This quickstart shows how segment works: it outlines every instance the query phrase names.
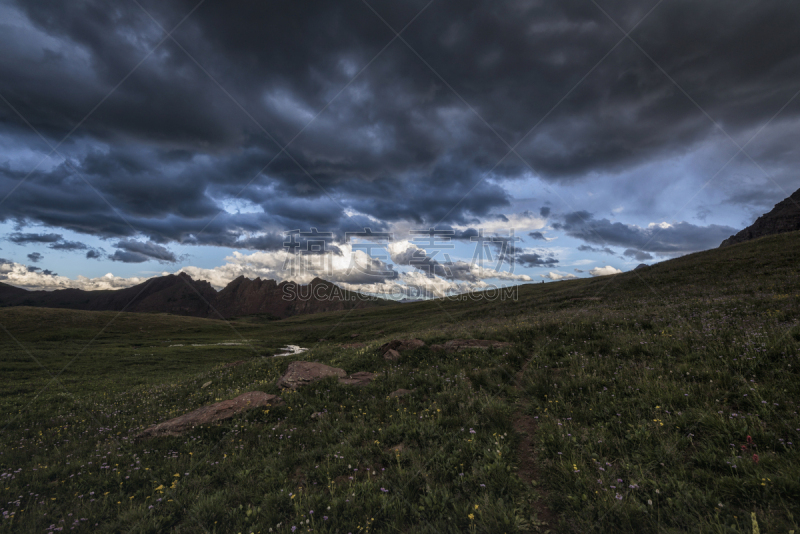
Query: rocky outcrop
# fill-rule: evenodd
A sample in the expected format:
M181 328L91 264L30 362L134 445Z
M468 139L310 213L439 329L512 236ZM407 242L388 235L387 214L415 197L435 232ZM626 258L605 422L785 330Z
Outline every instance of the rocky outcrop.
M183 415L152 426L135 436L134 440L140 440L163 436L179 436L197 426L214 423L228 419L239 413L252 409L267 406L276 406L283 402L280 397L256 391L243 394L235 398L202 407Z
M723 241L719 247L723 247L770 235L800 230L800 188L791 195L776 205L771 211L758 218L752 225Z
M270 318L279 319L296 315L362 308L387 303L384 299L368 297L344 290L329 282L315 277L309 285L299 285L293 282L277 283L273 280L249 279L240 276L218 292L206 281L192 279L187 273L151 278L141 284L124 289L89 291L70 289L50 291L29 291L0 283L0 306L31 306L99 311L122 311L146 313L166 313L216 319L227 319L233 317L258 314Z
M377 378L376 374L369 372L358 372L348 375L343 369L330 366L317 362L296 361L291 363L284 374L278 379L277 386L282 389L290 389L295 390L300 387L332 376L337 378L340 384L359 387L367 385Z
M438 351L453 352L468 349L484 349L509 347L511 343L488 340L466 339L458 339L454 340L450 340L443 344L437 344L430 347L431 350Z
M278 379L277 386L282 389L290 389L295 390L304 385L332 376L339 378L344 378L347 374L343 369L332 367L321 363L315 362L294 361L289 366L286 372Z

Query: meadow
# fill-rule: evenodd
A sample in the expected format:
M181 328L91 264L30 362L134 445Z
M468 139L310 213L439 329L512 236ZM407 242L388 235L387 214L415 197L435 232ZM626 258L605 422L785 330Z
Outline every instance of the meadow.
M521 286L517 300L441 300L274 320L251 317L226 322L176 316L22 308L0 308L0 532L207 532L211 533L512 532L681 532L752 533L800 533L800 434L798 362L800 343L800 234L791 233L694 254L621 275ZM184 436L135 441L134 436L149 425L253 389L283 396L284 406L252 410L221 424L198 428ZM351 371L371 371L380 375L369 387L355 388L327 379L288 393L274 386L292 359L318 361ZM448 353L429 350L429 345L462 337L510 342L505 348ZM388 363L376 351L383 342L410 336L428 344ZM288 343L311 349L293 358L271 357ZM398 387L413 390L408 396L389 398Z

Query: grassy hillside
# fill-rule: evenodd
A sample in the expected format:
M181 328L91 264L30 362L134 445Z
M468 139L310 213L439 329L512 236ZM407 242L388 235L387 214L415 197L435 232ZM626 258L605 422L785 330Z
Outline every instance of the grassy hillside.
M0 494L0 532L164 532L395 532L752 532L752 513L763 532L800 531L800 435L798 361L800 342L800 234L791 233L679 258L637 271L609 277L522 286L516 300L442 300L260 322L251 318L225 322L175 316L21 308L0 309ZM286 406L249 412L222 425L197 429L192 435L133 443L132 436L148 425L253 389L283 395ZM274 386L290 359L269 357L289 343L312 348L298 358L381 375L369 387L357 389L326 380L288 394ZM391 339L414 336L431 344L458 337L511 341L510 348L446 354L423 347L390 364L374 353L377 346ZM407 398L387 398L397 387L415 390ZM223 364L243 360L244 364L227 369Z

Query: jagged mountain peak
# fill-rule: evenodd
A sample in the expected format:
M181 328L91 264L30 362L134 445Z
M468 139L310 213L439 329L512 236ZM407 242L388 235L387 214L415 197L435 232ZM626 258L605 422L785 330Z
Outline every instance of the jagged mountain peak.
M774 234L800 230L800 188L791 195L774 206L772 210L758 218L753 224L725 240L719 246L723 247Z

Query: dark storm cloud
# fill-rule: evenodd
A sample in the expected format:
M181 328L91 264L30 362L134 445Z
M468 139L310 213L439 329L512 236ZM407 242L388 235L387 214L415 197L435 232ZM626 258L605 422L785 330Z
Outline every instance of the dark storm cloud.
M47 243L48 248L59 251L81 251L88 250L87 254L87 258L97 258L101 257L101 253L82 242L64 240L62 234L50 233L27 233L15 232L6 237L8 240L20 245L35 243ZM28 255L29 259L35 262L40 260L43 256L38 253L33 253ZM31 257L35 255L37 259Z
M398 265L405 265L410 266L431 277L435 276L449 280L472 282L477 282L482 279L479 273L473 272L473 266L482 267L487 269L500 268L504 260L500 257L486 258L482 263L475 259L471 262L459 261L452 261L447 250L430 253L422 249L409 248L401 253L392 255L392 260Z
M44 234L15 232L6 237L11 242L18 244L41 243L53 243L62 239L62 235L53 233Z
M500 270L504 264L511 265L516 263L528 267L554 267L559 262L550 253L514 247L511 240L501 238L496 241L489 241L495 250L494 254L487 250L483 250L483 257L480 256L481 249L476 250L476 255L471 262L459 261L451 261L446 251L441 254L437 252L432 254L420 249L414 250L410 248L403 253L394 255L393 260L400 265L409 265L429 275L435 275L446 279L475 282L481 279L472 269L473 264L486 268Z
M577 247L577 251L586 252L603 253L611 255L617 254L611 249L607 247L600 248L587 245L581 245Z
M536 240L546 240L545 236L540 232L536 231L537 232L530 232L528 235L532 238Z
M546 206L540 208L540 215L543 217L548 217L551 211L551 208Z
M567 235L594 244L624 247L640 251L653 252L662 255L672 255L716 248L725 239L737 232L734 228L720 225L698 226L685 222L680 222L664 227L653 224L647 227L628 225L618 222L612 222L607 219L595 219L591 213L583 211L567 213L562 218L562 222L553 222L553 228L565 231ZM606 252L606 250L593 249L592 251ZM587 249L592 248L585 245L580 245Z
M338 234L367 227L382 228L395 221L476 227L510 203L502 181L518 177L531 166L543 180L574 180L589 172L616 171L687 151L713 134L716 126L634 45L626 40L597 65L624 35L593 3L575 0L548 3L439 0L416 19L403 36L435 70L435 74L398 39L332 102L337 93L395 36L367 6L318 1L298 2L203 3L174 34L180 46L168 39L132 72L165 34L135 2L110 6L97 0L75 3L33 0L13 4L22 15L0 33L0 92L54 146L108 96L59 149L71 162L41 167L22 183L31 168L0 162L0 198L16 189L0 207L0 220L42 224L112 239L143 237L162 246L172 242L259 249L280 248L275 235L289 229L315 227ZM763 125L789 98L799 85L800 3L740 1L734 9L725 3L676 0L662 3L631 35L732 137ZM23 139L26 151L50 151L9 107L0 104L0 138ZM165 28L170 30L197 5L195 0L141 4ZM393 2L369 2L397 30L423 9L426 1ZM627 1L606 8L627 32L655 4ZM121 261L173 261L122 247L111 257ZM763 162L791 168L792 150L762 151ZM514 155L494 165L544 116L548 118L516 148L528 165ZM800 108L789 105L779 119L796 119ZM637 240L620 237L619 245L638 249ZM555 109L555 105L594 67L590 75ZM236 196L246 205L221 208ZM226 89L209 78L193 57ZM288 155L279 149L292 140Z
M78 250L85 250L89 247L85 244L80 242L74 241L60 241L55 243L51 243L48 247L55 250L75 251Z
M410 248L401 253L393 255L392 260L398 265L405 265L410 266L432 277L435 276L451 280L466 280L477 281L477 278L472 274L468 263L460 261L455 262L449 259L449 254L427 253L422 249L415 250ZM439 256L441 260L435 258Z
M631 257L639 261L652 260L653 256L651 254L637 250L631 249L626 249L622 254L627 257Z
M35 266L26 266L27 272L32 273L37 273L50 276L56 276L58 274L48 269L43 269L39 267ZM4 275L2 279L8 279ZM37 261L39 260L34 260Z
M43 259L43 255L37 252L33 252L28 254L27 257L30 261L34 262L38 262L42 260Z
M133 240L122 240L114 245L117 249L114 254L109 257L112 261L119 261L127 263L139 263L147 261L154 260L164 263L174 263L179 261L174 254L163 246L150 242L141 242Z
M516 255L514 260L526 267L555 267L559 260L551 256L547 258L536 253L524 252Z
M99 259L103 257L103 253L100 251L95 249L91 249L86 252L86 258L89 259Z

